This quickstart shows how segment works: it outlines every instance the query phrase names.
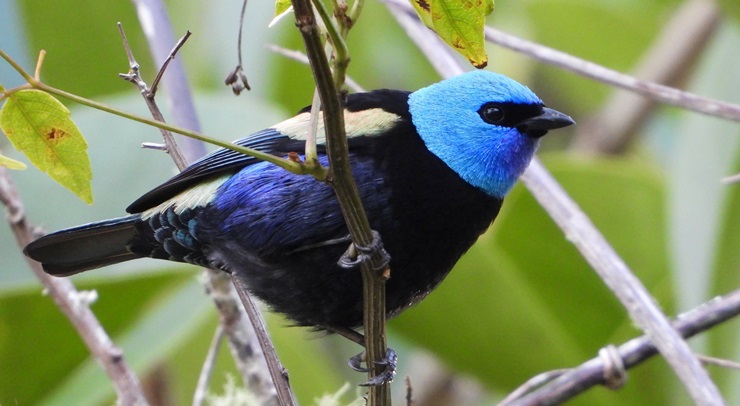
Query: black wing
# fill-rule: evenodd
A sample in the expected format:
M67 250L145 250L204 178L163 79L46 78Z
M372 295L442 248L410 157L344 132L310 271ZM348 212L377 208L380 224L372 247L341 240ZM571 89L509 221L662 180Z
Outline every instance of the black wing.
M180 173L161 185L142 196L130 205L126 211L130 213L139 213L158 205L206 178L230 172L234 173L246 166L259 162L261 160L227 149L218 149L190 165ZM346 109L349 113L378 108L393 114L404 120L411 121L407 103L409 92L394 90L382 89L369 92L349 95L346 104ZM299 137L293 138L273 128L268 128L234 142L235 144L279 156L284 156L291 152L303 153L306 142ZM359 139L365 137L356 137L347 141L350 148L362 148L368 140ZM299 114L310 112L310 106L303 109ZM323 145L319 145L319 150L323 150Z
M229 149L220 148L191 164L181 172L161 185L150 191L132 203L126 210L130 213L139 213L160 204L204 179L216 175L231 172L235 172L246 166L259 162L261 160ZM303 151L306 144L302 141L292 139L271 128L257 132L233 143L237 145L258 150L262 152L278 155L283 155L293 151Z

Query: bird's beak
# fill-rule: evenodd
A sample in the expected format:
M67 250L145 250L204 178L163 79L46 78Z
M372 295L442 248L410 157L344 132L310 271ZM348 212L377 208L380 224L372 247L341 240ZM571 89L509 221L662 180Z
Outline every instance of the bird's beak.
M543 106L541 114L523 121L517 128L521 133L533 138L538 138L543 136L550 130L556 129L575 124L575 121L570 117L558 111Z

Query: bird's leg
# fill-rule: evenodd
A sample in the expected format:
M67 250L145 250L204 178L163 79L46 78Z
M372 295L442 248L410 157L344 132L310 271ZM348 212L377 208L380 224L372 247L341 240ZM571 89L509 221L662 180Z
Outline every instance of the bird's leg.
M377 231L372 230L373 240L368 246L362 246L352 243L350 246L340 258L337 263L341 267L345 269L352 269L370 257L374 253L379 251L383 258L380 264L373 269L373 271L378 272L383 270L388 267L390 260L390 256L383 247L380 235Z
M364 383L359 386L376 386L392 382L395 376L397 363L397 353L392 349L388 348L384 359L379 361L373 362L377 365L381 365L385 367L381 372ZM363 335L352 329L346 327L336 326L324 327L330 331L340 335L364 347L365 345L365 339ZM373 369L369 367L362 367L361 364L365 361L365 350L350 358L347 364L354 370L360 372L368 372Z

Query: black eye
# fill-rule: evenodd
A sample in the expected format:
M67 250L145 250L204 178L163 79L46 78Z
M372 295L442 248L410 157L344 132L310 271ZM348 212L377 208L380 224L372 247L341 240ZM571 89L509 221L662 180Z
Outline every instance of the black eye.
M489 103L484 105L480 108L478 112L481 118L486 122L490 124L501 124L505 118L505 114L503 109L498 104Z

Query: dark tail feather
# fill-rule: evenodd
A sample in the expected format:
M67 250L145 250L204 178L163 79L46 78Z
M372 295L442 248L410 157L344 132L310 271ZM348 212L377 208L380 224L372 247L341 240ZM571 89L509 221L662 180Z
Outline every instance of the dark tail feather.
M141 257L131 252L126 247L137 233L135 225L140 219L139 214L125 217L87 224L51 233L32 242L25 247L24 252L28 257L42 263L44 270L51 275L60 276L65 276Z

